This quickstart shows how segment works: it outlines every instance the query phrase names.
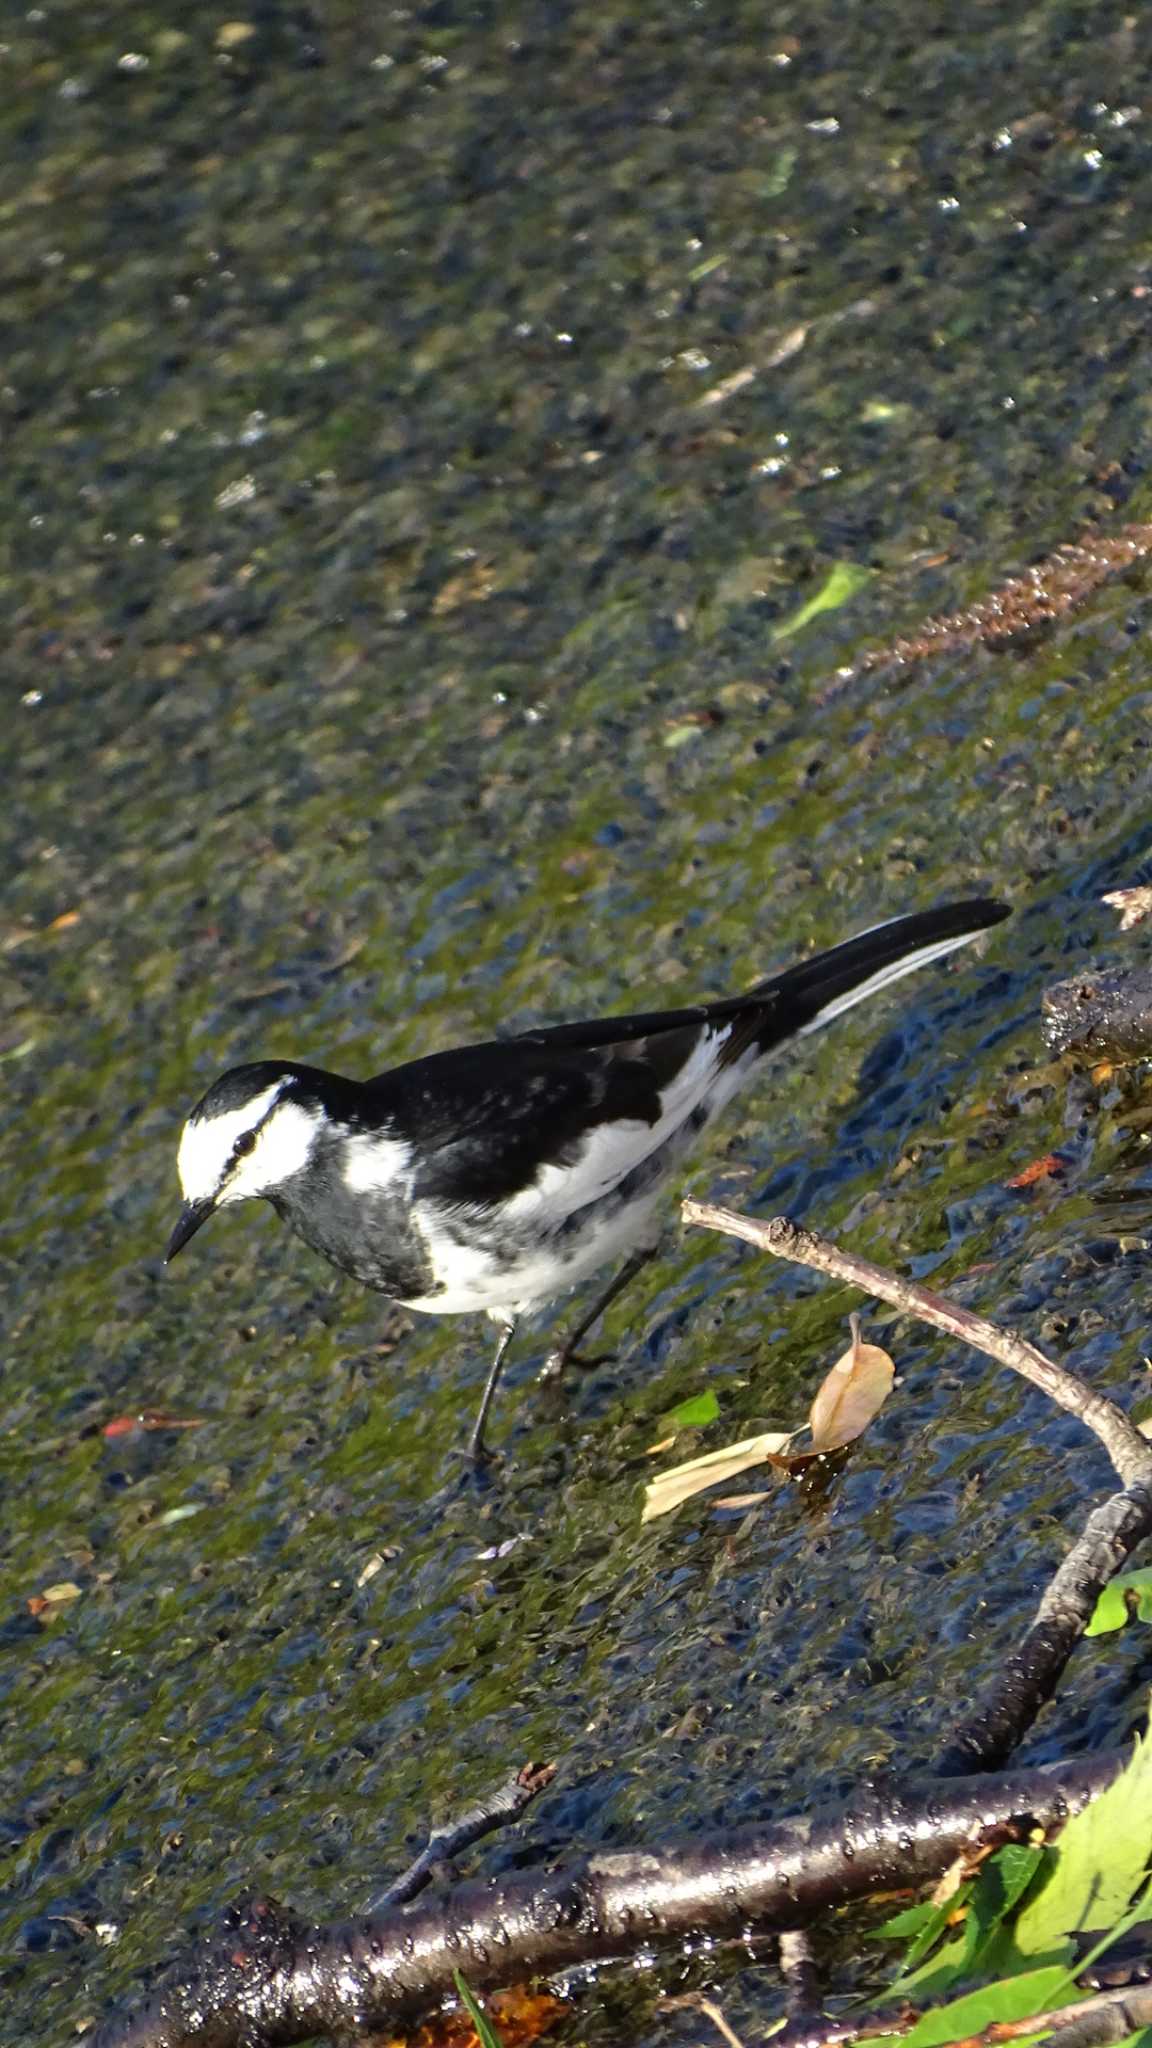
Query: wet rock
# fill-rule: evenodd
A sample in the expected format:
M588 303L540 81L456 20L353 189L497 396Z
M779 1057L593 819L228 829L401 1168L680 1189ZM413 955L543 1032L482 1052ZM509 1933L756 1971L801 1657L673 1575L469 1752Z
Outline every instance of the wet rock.
M1045 1037L1050 1048L1056 1053L1077 1050L1127 1059L1152 1057L1152 962L1139 965L1077 975L1051 986L1042 997Z

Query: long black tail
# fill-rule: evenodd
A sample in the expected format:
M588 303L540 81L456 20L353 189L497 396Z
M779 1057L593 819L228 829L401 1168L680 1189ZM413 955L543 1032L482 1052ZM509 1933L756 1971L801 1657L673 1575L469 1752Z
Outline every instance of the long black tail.
M1002 922L1010 913L1008 907L992 899L974 899L896 918L765 979L747 992L742 1000L765 1003L765 1017L754 1037L764 1051L787 1038L814 1030L903 976L951 952L982 931Z
M990 899L975 899L897 918L786 969L738 995L682 1009L596 1019L538 1029L517 1035L522 1043L583 1050L617 1046L731 1018L745 1019L745 1029L731 1035L724 1056L730 1062L751 1044L765 1052L793 1036L813 1030L896 979L944 955L1010 915L1009 907Z

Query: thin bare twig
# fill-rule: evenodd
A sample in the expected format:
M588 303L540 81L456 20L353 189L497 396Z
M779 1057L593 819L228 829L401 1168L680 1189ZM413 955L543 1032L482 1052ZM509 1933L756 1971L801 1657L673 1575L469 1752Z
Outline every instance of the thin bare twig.
M408 1902L427 1886L438 1867L452 1860L489 1833L519 1818L529 1803L551 1782L557 1767L553 1764L537 1765L531 1761L464 1812L430 1832L427 1845L399 1877L374 1898L367 1910L374 1915Z
M1078 1418L1101 1441L1125 1487L1152 1485L1152 1446L1118 1405L1083 1384L1073 1373L1053 1362L1017 1332L1001 1328L931 1290L848 1253L783 1216L764 1222L718 1206L686 1200L681 1210L683 1221L721 1230L781 1259L813 1268L879 1298L983 1352L1034 1384L1061 1408Z
M942 1776L954 1777L1003 1764L1052 1695L1105 1587L1139 1543L1152 1533L1152 1447L1120 1408L1048 1358L1015 1331L1004 1330L917 1283L890 1273L779 1217L765 1223L711 1205L685 1201L683 1219L735 1235L776 1256L816 1269L880 1298L990 1356L1033 1383L1098 1437L1124 1484L1124 1490L1096 1508L1047 1587L1023 1642L1009 1655L974 1711L951 1735L936 1767Z
M779 1966L785 1989L786 2023L774 2039L779 2048L808 2048L808 2044L825 2040L829 2029L836 2024L822 2006L820 1979L808 1933L801 1929L790 1929L781 1933L779 1940Z
M730 2024L719 2006L702 1993L692 1992L679 1995L664 1997L659 2002L659 2011L691 2010L699 2012L710 2021L730 2048L744 2048L744 2044Z

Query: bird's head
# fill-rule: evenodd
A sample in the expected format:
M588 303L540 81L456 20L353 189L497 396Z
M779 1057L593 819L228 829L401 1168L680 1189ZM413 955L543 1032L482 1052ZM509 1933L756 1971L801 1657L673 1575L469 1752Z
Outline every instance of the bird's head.
M193 1109L185 1125L179 1145L178 1170L185 1203L167 1248L166 1261L172 1260L219 1206L270 1193L305 1167L325 1116L301 1069L273 1061L232 1068L217 1079Z

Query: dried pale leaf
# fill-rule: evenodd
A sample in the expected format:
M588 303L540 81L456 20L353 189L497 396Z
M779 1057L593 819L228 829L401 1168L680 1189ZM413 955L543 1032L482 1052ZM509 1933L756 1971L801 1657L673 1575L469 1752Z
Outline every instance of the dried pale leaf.
M1152 915L1152 886L1131 886L1104 894L1101 900L1107 905L1119 911L1121 915L1120 930L1124 932L1137 926Z
M717 1498L711 1505L718 1510L741 1510L760 1504L772 1497L768 1491L763 1490Z
M766 1432L659 1473L646 1487L642 1521L646 1523L667 1513L712 1485L729 1479L785 1449L793 1440L794 1432Z
M851 1317L852 1343L828 1374L813 1401L810 1416L811 1450L819 1454L837 1449L857 1439L870 1424L891 1391L895 1375L893 1360L881 1347L861 1342L858 1317Z

